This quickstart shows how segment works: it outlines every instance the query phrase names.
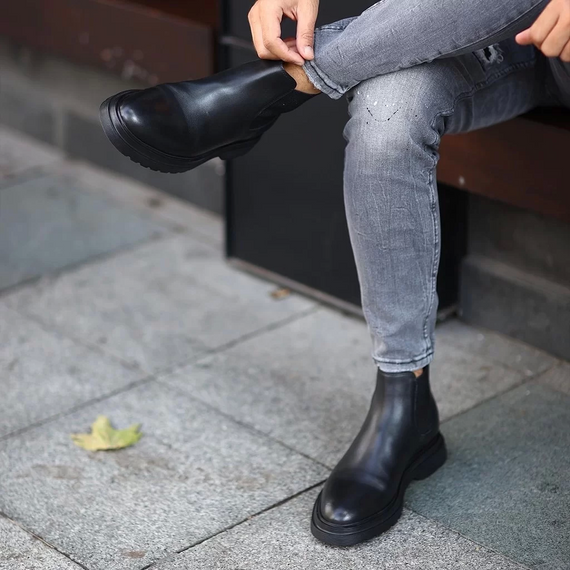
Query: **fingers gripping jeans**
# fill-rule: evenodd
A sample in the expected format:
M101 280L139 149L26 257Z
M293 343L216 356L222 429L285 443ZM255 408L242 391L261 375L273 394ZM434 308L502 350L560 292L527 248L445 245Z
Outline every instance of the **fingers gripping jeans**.
M373 341L373 359L386 373L413 370L427 366L433 357L437 305L436 280L440 250L440 226L435 174L441 135L472 130L512 118L538 105L557 104L547 86L548 65L533 47L519 47L511 38L534 20L546 2L525 0L487 1L437 0L430 3L418 0L384 0L355 18L317 29L314 60L305 65L309 78L323 91L336 98L348 91L350 118L346 126L345 203L350 235L358 270L364 311Z

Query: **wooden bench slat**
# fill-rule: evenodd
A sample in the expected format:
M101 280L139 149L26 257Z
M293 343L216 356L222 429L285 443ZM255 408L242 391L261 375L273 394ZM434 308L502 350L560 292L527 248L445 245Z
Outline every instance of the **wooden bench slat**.
M554 217L570 223L570 113L563 110L540 110L528 115L494 126L464 134L444 136L440 149L441 157L437 172L439 181L459 188L548 216Z

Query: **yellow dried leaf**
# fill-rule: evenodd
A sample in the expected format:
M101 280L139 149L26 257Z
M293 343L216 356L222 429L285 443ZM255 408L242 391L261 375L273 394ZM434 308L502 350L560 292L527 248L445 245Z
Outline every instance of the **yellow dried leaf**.
M92 431L91 434L72 434L71 437L75 444L84 449L92 451L120 449L133 445L143 436L140 431L140 424L133 425L125 429L119 430L114 429L106 416L98 416L91 427Z
M291 294L291 290L287 288L279 288L271 292L271 297L274 299L279 300L287 297Z

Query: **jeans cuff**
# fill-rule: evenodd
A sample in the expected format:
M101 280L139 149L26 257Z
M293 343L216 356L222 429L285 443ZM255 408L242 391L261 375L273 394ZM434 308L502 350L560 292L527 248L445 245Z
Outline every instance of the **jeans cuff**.
M432 350L428 354L404 362L385 360L383 359L373 358L378 368L383 372L388 373L411 372L428 366L433 359L434 354Z
M308 60L303 66L305 72L310 82L323 93L333 99L339 99L344 95L347 90L344 89L331 80L327 75L320 70L313 60Z

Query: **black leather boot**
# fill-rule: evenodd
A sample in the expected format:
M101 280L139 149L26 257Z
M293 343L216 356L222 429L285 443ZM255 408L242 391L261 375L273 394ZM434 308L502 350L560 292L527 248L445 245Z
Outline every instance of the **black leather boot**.
M314 536L327 544L342 546L353 545L379 535L395 524L401 515L405 490L412 480L426 478L436 471L446 460L446 450L444 440L439 431L439 417L437 407L430 390L428 366L418 379L412 372L398 373L384 373L378 370L377 385L368 414L359 433L347 452L332 472L316 501L313 512L311 528Z
M280 114L293 110L313 96L295 90L296 82L284 69L282 62L260 60L224 71L204 79L165 84L142 90L132 90L119 93L103 102L100 109L100 119L107 137L120 152L141 165L162 172L182 172L192 169L214 157L229 159L245 154L257 143L264 132L275 123Z

